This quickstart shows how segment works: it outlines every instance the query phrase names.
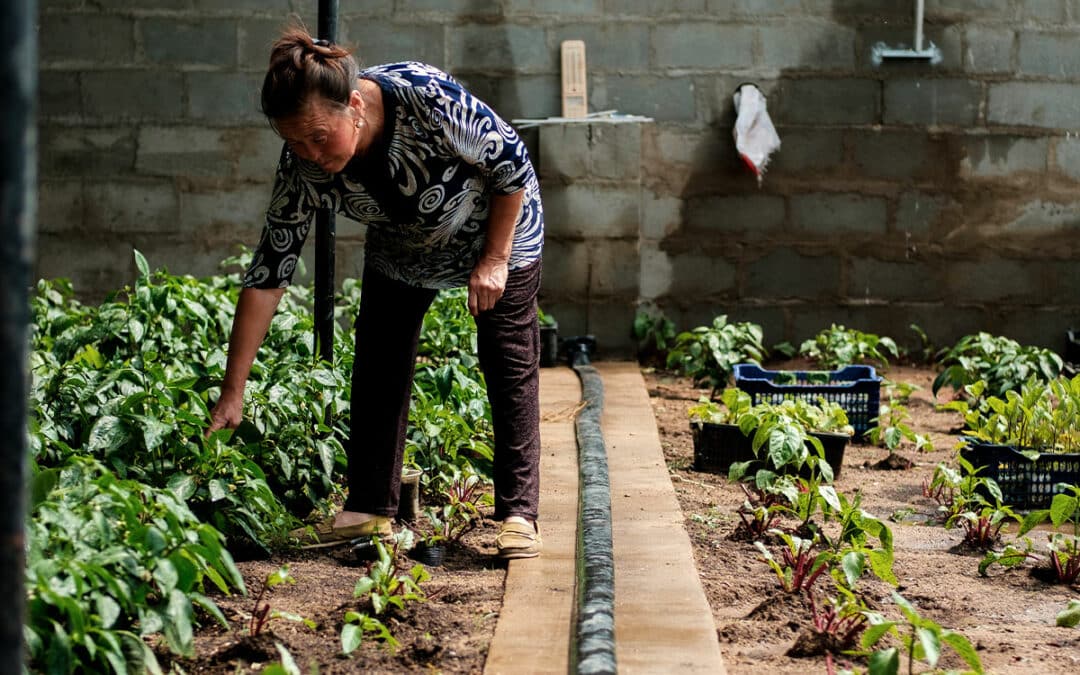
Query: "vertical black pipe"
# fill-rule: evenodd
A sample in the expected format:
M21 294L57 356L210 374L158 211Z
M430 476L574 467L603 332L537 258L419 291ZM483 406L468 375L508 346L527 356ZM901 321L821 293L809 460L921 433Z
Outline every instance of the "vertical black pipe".
M27 361L29 314L28 293L32 254L36 183L36 141L34 119L37 82L37 53L34 20L36 16L36 0L6 0L0 4L0 54L0 102L0 403L0 467L0 585L0 673L23 672L23 633L25 598L24 577L25 573L24 540L27 409Z
M335 214L331 208L320 207L316 214L315 296L314 301L315 335L316 350L322 360L332 363L333 357L333 333L335 277L335 241L336 233ZM338 0L318 0L318 37L332 43L336 41L338 12Z

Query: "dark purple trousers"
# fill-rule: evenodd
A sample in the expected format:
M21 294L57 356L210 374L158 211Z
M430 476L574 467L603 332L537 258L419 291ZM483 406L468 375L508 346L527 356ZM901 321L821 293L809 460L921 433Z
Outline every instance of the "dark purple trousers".
M349 492L344 510L394 516L398 510L402 464L415 362L423 318L437 291L415 287L390 279L365 265L357 320L351 403L351 435L347 442ZM485 379L493 415L495 520L519 515L533 521L538 517L540 437L539 432L539 334L536 299L541 277L541 261L509 273L505 292L492 309L475 318L478 334L478 357Z

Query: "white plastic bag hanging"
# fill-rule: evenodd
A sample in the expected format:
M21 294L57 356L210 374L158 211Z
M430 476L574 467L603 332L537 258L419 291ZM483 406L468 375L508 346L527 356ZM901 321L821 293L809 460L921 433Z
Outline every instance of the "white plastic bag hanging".
M734 95L734 102L736 113L736 120L733 132L737 151L740 157L754 173L760 186L770 155L780 147L780 140L766 109L766 99L756 85L748 83L739 86Z

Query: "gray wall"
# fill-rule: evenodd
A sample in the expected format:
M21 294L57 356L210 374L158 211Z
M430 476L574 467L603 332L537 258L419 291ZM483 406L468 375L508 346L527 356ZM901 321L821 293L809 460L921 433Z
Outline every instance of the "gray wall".
M1066 329L1080 321L1080 0L927 0L926 36L943 51L942 63L871 63L873 44L910 45L912 2L900 0L404 0L377 3L341 1L341 36L368 63L411 58L428 61L455 74L509 119L559 115L559 42L576 37L587 41L590 109L650 116L654 123L549 126L525 131L543 179L549 228L542 304L560 319L562 334L593 332L608 351L627 352L630 322L639 303L657 307L684 329L709 322L718 313L764 325L767 343L802 340L834 322L914 344L913 322L941 346L978 329L1060 349ZM133 246L174 273L211 274L238 243L255 244L279 144L257 112L257 92L269 42L290 11L298 11L313 26L317 0L40 0L41 136L39 276L68 276L88 298L131 282ZM732 92L744 80L762 87L783 143L760 188L734 155ZM360 226L338 219L338 276L359 275L363 235Z

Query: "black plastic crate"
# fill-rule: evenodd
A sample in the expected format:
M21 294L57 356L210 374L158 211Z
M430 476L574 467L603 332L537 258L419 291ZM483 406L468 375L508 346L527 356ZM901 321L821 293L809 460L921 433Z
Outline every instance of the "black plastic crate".
M733 424L691 423L694 448L694 468L698 471L713 473L728 474L731 464L741 462L753 462L746 473L751 474L762 468L766 468L767 460L758 460L752 449L752 438L744 435L739 427ZM845 450L850 437L845 434L809 432L821 441L826 459L833 471L834 477L839 477ZM799 473L805 476L808 472L805 468ZM809 452L817 452L811 448Z
M1060 483L1080 486L1080 453L1042 453L1033 461L1012 446L982 443L970 439L960 452L961 456L979 470L977 474L995 480L1001 489L1003 502L1012 507L1022 509L1034 509L1049 508L1054 495L1062 490L1055 490L1055 486Z
M838 404L845 412L855 432L855 437L861 439L879 415L881 376L877 375L873 367L864 365L852 365L833 371L773 371L764 369L755 364L738 364L734 368L735 387L751 395L753 404L763 403L778 404L786 398L799 398L814 403L821 397L830 402ZM782 375L791 373L795 379L795 383L778 383ZM823 372L827 374L828 382L815 381Z

